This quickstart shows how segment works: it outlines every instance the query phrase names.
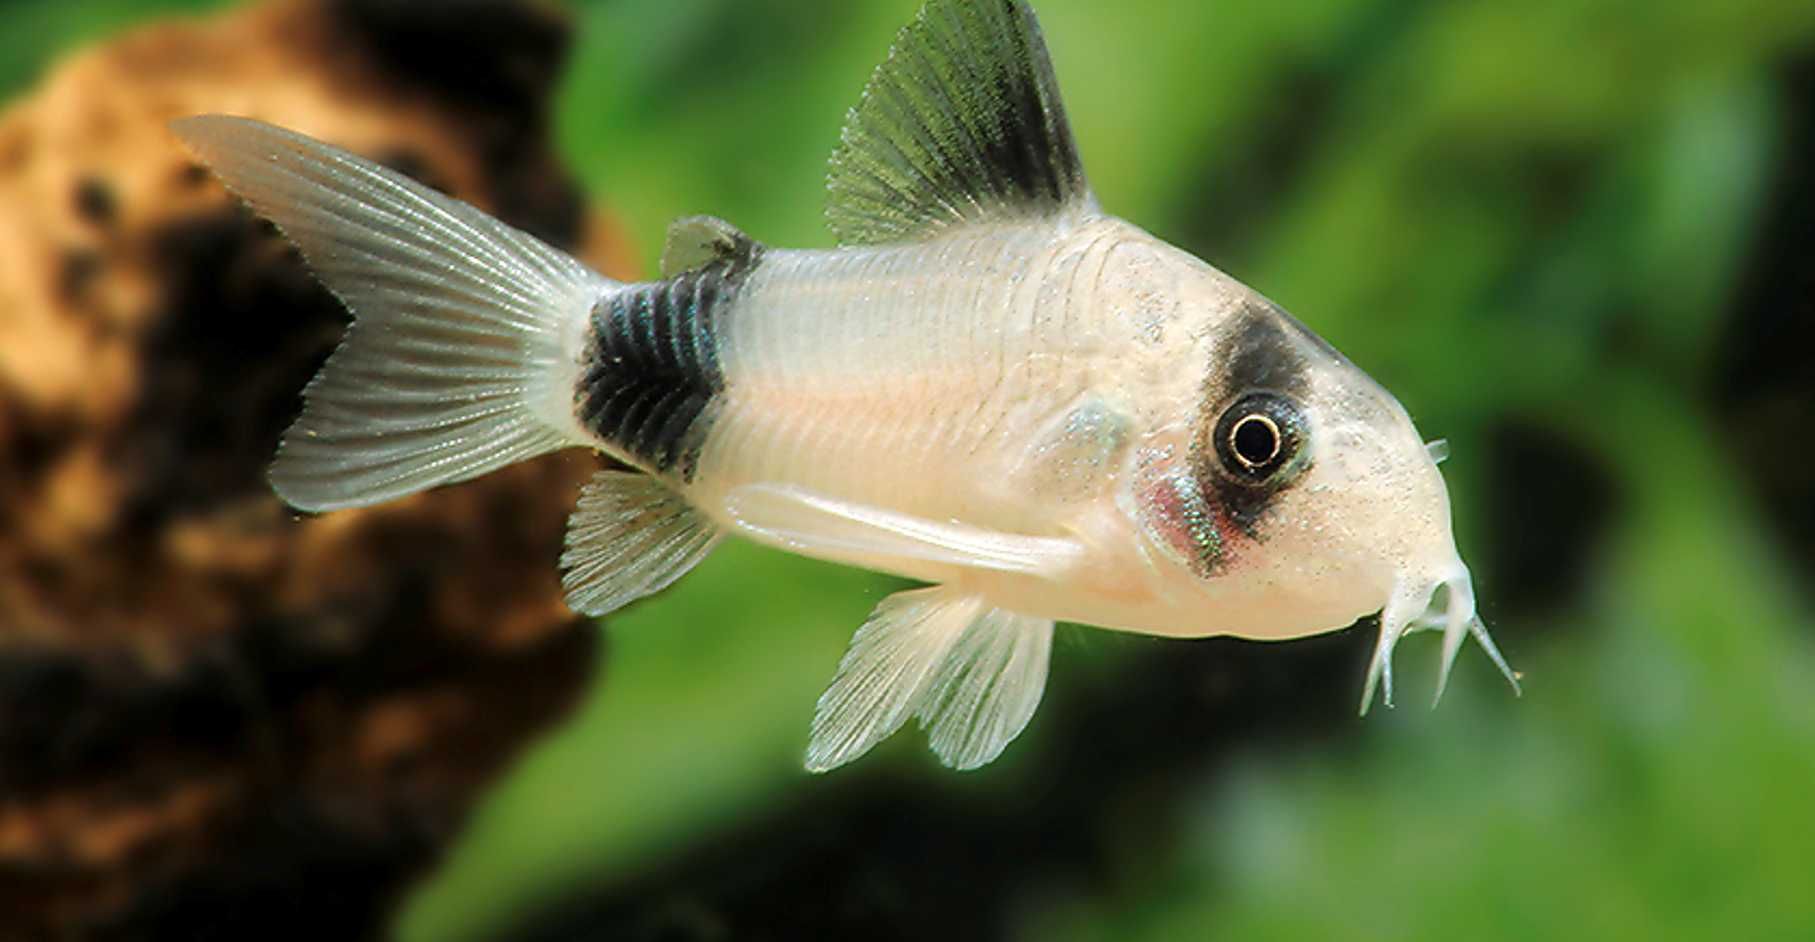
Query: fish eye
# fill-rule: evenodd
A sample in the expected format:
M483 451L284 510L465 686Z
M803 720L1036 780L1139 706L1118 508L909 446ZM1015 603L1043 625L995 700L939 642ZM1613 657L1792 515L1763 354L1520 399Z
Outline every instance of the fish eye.
M1303 423L1301 410L1290 400L1275 393L1251 393L1241 398L1224 411L1213 432L1214 446L1224 470L1238 481L1253 484L1272 484L1282 470L1292 466L1301 446Z
M1276 423L1265 415L1249 414L1238 420L1230 434L1229 449L1237 461L1250 470L1262 467L1277 456L1281 445L1280 432Z

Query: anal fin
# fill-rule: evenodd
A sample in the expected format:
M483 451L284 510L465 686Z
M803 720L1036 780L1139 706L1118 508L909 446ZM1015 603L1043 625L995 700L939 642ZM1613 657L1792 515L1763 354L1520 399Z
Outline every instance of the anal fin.
M571 519L560 564L569 607L584 615L601 616L667 587L704 559L723 534L687 502L656 479L640 473L607 470L597 473L583 490Z
M966 771L991 763L1027 724L1042 697L1048 669L1053 621L994 609L980 598L945 586L896 593L883 600L857 632L832 684L819 700L806 759L806 768L820 773L852 761L900 728L911 714L929 732L930 746L945 765Z

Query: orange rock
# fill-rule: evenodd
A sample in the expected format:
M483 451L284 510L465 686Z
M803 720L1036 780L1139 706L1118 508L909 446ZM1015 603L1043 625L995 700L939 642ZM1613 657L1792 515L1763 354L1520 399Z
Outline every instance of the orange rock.
M263 478L280 433L300 407L299 391L338 339L346 315L270 228L247 214L176 144L165 124L179 115L225 110L281 124L373 156L624 275L630 255L610 219L588 212L548 145L546 98L565 46L566 24L544 4L445 5L276 0L204 20L156 25L71 57L0 118L0 911L22 936L237 934L221 918L259 919L261 898L282 898L295 932L326 937L372 934L395 893L455 831L479 787L574 700L589 678L598 634L562 607L555 566L566 516L595 459L566 453L381 508L301 520L273 498Z

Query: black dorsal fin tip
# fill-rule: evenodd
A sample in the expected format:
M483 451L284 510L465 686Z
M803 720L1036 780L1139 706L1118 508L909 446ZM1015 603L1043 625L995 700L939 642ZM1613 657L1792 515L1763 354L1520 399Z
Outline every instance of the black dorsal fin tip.
M929 0L899 36L849 116L829 168L827 222L844 245L922 240L954 227L997 220L1052 218L1093 204L1044 41L1034 11L1022 0Z

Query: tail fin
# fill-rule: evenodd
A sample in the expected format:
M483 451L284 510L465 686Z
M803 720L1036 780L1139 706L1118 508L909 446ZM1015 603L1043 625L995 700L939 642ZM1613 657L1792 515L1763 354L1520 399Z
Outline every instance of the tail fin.
M305 412L286 435L270 475L279 496L299 509L321 511L380 503L437 485L465 480L528 458L587 440L572 412L579 331L593 302L613 284L565 254L470 207L367 161L296 133L241 117L205 116L177 120L172 128L241 197L296 244L319 277L353 312L355 321L346 339L305 391Z

